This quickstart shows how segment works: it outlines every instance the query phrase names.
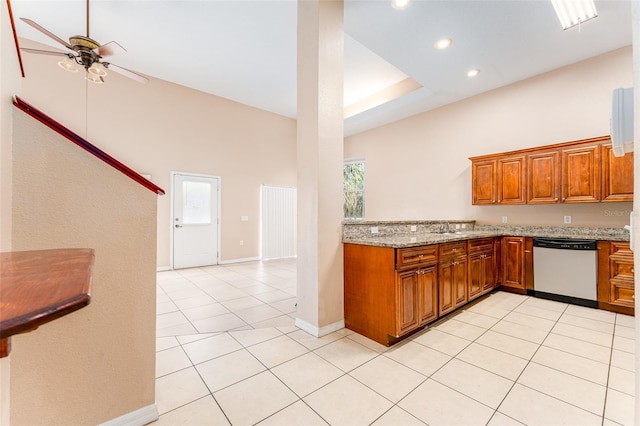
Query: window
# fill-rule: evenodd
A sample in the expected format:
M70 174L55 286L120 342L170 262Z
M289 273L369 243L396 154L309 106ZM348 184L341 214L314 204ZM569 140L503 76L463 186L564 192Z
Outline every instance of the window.
M344 217L347 219L364 219L364 200L365 178L365 163L361 160L345 162L343 168L344 192Z

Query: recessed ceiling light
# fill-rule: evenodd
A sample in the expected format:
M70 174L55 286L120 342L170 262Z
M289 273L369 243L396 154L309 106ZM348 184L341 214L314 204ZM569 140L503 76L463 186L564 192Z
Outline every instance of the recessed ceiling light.
M480 70L478 69L473 69L467 72L467 76L471 78L477 76L480 72Z
M412 0L391 0L391 4L394 9L403 10L401 9L406 9L410 5Z
M451 44L452 43L451 39L445 38L438 40L434 45L436 49L441 50L448 48Z

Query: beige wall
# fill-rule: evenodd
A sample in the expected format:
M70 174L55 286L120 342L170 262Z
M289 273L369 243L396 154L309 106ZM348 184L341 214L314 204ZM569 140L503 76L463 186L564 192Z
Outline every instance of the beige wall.
M612 88L633 86L632 53L628 47L434 110L345 139L345 158L364 158L366 162L366 218L371 220L434 219L476 219L480 223L499 223L504 215L510 224L563 225L563 215L572 215L572 226L621 226L628 223L632 203L610 203L540 206L471 206L471 171L469 157L599 136L608 135Z
M170 242L171 170L221 176L220 257L222 261L259 257L259 197L261 184L292 187L296 185L296 121L291 119L153 78L148 85L142 85L114 73L107 75L105 84L99 86L86 82L80 74L70 74L58 68L54 56L25 55L27 77L24 82L23 98L58 120L140 173L152 174L152 181L168 192L158 201L158 267L168 266L170 262ZM248 216L249 222L241 222L240 216ZM24 45L36 46L25 41Z
M16 109L14 116L13 157L13 221L12 244L14 250L89 247L95 250L95 261L90 305L78 311L43 326L34 332L14 336L11 364L11 425L80 424L98 424L153 404L155 400L155 344L156 194L136 183Z
M11 29L6 1L0 4L0 252L11 251L11 157L12 111L11 100L13 95L20 93L21 83L19 64ZM9 391L10 387L10 356L0 359L0 425L9 425L10 405Z

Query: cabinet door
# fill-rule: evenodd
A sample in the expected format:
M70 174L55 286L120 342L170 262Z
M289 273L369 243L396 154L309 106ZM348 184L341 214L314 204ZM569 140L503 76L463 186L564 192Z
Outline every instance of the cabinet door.
M562 150L562 202L570 203L575 202L596 202L600 200L600 145L589 145L585 146Z
M522 204L526 203L526 165L524 156L498 158L498 204Z
M454 258L453 265L453 274L454 308L463 305L467 302L467 256Z
M482 294L484 283L484 260L482 251L477 253L471 254L470 253L468 263L468 299L471 300Z
M495 204L497 199L497 179L496 160L489 160L485 161L476 161L472 162L472 205L480 205Z
M628 153L621 157L614 156L611 144L606 144L602 146L602 201L606 202L619 201L633 201L634 178L633 153Z
M549 204L558 202L560 194L560 153L556 151L535 154L531 154L527 156L528 189L527 194L527 202L531 204Z
M438 284L438 301L439 299L438 309L439 317L451 311L455 308L454 295L454 275L453 262L450 260L441 261L439 265Z
M502 262L503 274L502 285L504 286L525 290L525 284L524 241L524 237L503 237L501 249L502 251Z
M493 254L493 250L484 253L482 260L482 293L485 293L493 289L496 285L496 280L495 273L496 269L495 262L495 258ZM470 299L471 301L471 294Z
M437 265L433 265L421 269L418 275L419 283L418 288L420 300L419 303L419 320L421 325L434 321L438 316L438 298L437 300L438 290L437 286L438 270Z
M418 326L419 322L418 311L418 269L413 269L398 273L397 288L397 324L396 331L398 336L403 334Z

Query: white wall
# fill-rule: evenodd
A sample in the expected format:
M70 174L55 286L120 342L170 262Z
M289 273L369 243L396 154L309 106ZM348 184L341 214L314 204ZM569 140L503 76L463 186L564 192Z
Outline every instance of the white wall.
M158 201L158 267L170 264L170 172L178 171L221 176L221 231L220 256L222 261L258 257L260 248L259 219L260 185L296 186L296 124L294 120L154 78L145 86L111 72L100 86L85 82L81 73L73 74L64 71L56 66L57 58L40 55L24 55L27 77L24 81L23 96L25 100L64 124L138 172L152 175L152 181L168 192ZM243 223L240 216L248 216L249 221ZM23 45L38 46L23 40Z
M627 223L632 203L607 203L541 206L471 206L471 164L468 157L608 135L612 88L632 86L632 51L628 47L434 110L347 138L345 142L345 158L364 158L366 162L366 220L438 219L475 219L482 223L499 223L504 214L511 224L563 225L563 215L572 215L572 226L621 226Z

